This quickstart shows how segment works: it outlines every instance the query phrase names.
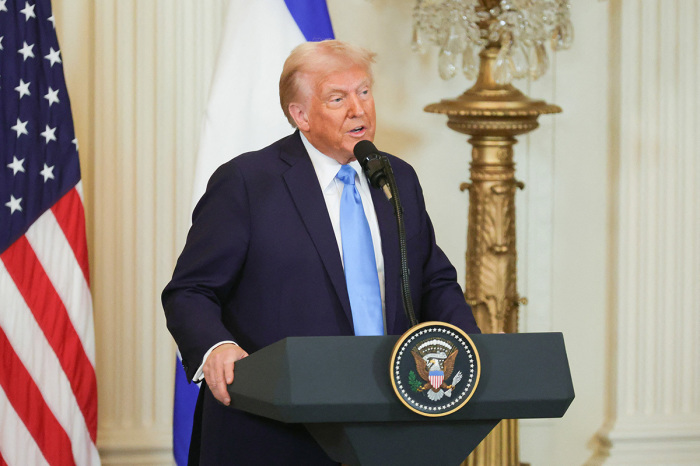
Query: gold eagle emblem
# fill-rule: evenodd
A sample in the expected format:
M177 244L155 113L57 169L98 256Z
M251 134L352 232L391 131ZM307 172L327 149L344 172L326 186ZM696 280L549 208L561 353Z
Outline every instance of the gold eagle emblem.
M453 348L452 352L446 357L441 368L440 361L436 358L424 359L415 347L411 352L415 360L417 373L426 383L418 389L419 393L429 389L436 393L442 390L446 391L454 389L454 385L448 385L445 381L451 377L454 369L455 359L458 353L457 349ZM436 372L440 370L443 374L441 384L436 387L430 382L430 371Z

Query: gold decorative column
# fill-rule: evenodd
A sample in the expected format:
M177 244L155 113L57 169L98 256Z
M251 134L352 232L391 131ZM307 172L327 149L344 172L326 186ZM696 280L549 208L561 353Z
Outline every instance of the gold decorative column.
M472 146L471 183L462 183L461 190L469 190L469 206L466 263L466 285L465 298L472 307L478 324L484 333L517 333L519 297L517 290L517 260L515 222L515 190L525 186L515 178L515 165L513 159L513 146L516 142L515 136L527 133L538 127L538 115L562 112L558 106L529 98L509 84L498 85L491 72L500 48L498 44L490 44L481 51L479 75L474 86L459 97L426 106L426 112L447 114L450 129L472 136L469 140ZM503 420L467 459L464 464L471 466L500 465L519 465L518 425L516 420Z

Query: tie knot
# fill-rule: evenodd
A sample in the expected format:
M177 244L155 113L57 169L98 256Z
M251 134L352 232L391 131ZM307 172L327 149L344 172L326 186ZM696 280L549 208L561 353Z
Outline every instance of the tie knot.
M339 171L336 176L339 179L346 185L355 185L355 176L356 172L354 168L349 165L342 165Z

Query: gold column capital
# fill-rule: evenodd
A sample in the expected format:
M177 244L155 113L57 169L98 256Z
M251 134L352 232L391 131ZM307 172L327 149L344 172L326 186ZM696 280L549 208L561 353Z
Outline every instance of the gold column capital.
M437 103L430 104L423 109L427 112L448 115L448 127L458 132L475 136L511 137L529 132L538 127L537 119L539 115L561 113L562 109L556 105L530 98L510 84L503 85L496 83L492 71L499 49L499 45L490 45L480 52L480 71L474 86L455 99L444 99Z

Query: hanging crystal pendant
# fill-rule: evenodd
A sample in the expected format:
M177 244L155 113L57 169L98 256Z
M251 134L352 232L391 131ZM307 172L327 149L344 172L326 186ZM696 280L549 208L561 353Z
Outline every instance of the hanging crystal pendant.
M573 28L571 23L568 19L555 26L552 31L551 40L551 46L553 50L559 50L568 49L571 45L573 41Z
M503 35L508 38L508 41L501 40L501 47L494 63L493 75L496 83L503 85L511 82L513 78L513 62L511 54L511 42L507 33Z
M442 48L439 53L438 58L438 69L440 77L444 80L448 80L452 78L456 75L456 66L454 62L454 56L448 49Z
M512 60L513 66L513 77L516 79L520 79L524 78L528 75L529 71L529 66L527 53L525 46L522 42L518 42L511 47L510 52L510 56Z
M438 60L439 72L442 79L446 80L450 79L456 75L457 67L457 61L460 55L466 47L466 38L464 29L452 22L447 39L443 47L440 51Z
M462 70L465 77L470 80L477 78L478 72L479 67L474 47L468 44L464 51L462 55Z
M535 80L542 76L548 68L548 57L544 45L541 41L537 41L530 47L529 65L530 63L530 77Z
M573 42L574 36L574 32L573 25L568 17L562 22L563 38L563 45L561 49L566 49L570 48Z

